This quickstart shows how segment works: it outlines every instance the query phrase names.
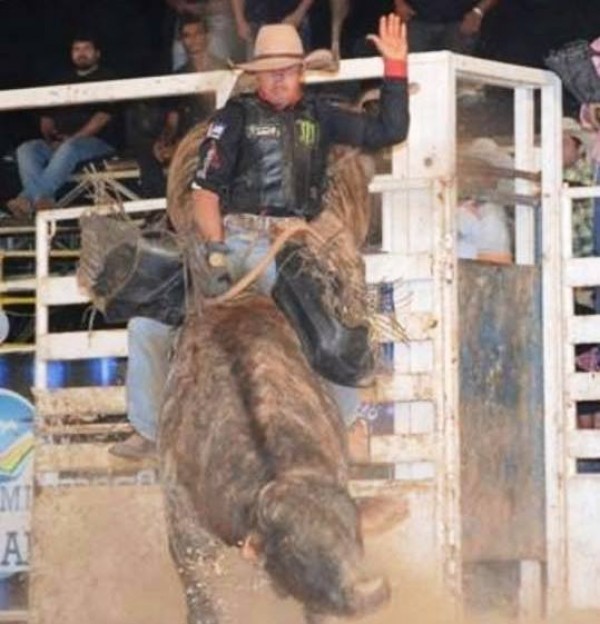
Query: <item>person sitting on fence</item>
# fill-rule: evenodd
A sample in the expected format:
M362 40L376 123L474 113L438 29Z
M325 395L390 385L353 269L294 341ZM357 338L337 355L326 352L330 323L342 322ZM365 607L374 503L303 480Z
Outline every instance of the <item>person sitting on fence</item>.
M465 175L461 170L461 188L459 192L463 198L458 208L457 222L458 238L458 254L459 258L499 263L508 263L512 261L511 236L506 208L498 203L495 198L486 194L495 193L501 190L500 180L497 172L484 170L486 166L496 168L513 169L512 160L491 138L480 138L473 141L462 155L466 162L473 166L473 170Z
M23 189L19 196L6 202L9 212L19 219L30 219L36 210L53 209L55 195L80 163L112 155L115 151L114 107L103 102L83 105L67 106L43 113L40 120L41 139L31 140L20 145L17 150L18 169ZM112 74L100 66L101 52L95 38L85 33L73 38L70 54L72 65L69 71L53 80L53 84L80 83L96 82L113 78Z
M133 135L130 140L140 169L140 184L143 198L160 197L165 195L166 185L164 167L170 160L179 141L195 124L208 118L215 108L215 97L211 94L206 93L178 98L168 98L157 106L152 102L143 102L132 110L134 126ZM186 62L177 69L175 73L189 73L225 69L226 65L210 53L208 46L208 19L203 16L182 18L180 26L180 38L186 53ZM145 120L159 117L162 125L158 134L153 123L148 124Z

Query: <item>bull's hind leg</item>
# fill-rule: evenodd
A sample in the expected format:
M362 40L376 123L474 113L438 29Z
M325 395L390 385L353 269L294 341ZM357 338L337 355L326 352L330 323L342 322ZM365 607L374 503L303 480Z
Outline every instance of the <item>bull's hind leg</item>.
M222 545L195 521L195 515L185 490L181 485L170 484L165 487L166 508L169 548L184 589L187 606L187 624L219 624L220 618L211 596L210 579L210 569L216 562Z

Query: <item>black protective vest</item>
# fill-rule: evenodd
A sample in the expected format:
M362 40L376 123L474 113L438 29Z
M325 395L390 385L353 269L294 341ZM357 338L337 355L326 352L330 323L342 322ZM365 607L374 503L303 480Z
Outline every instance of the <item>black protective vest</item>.
M227 203L227 212L236 213L240 212L278 216L299 216L311 219L320 212L321 196L325 186L327 149L322 143L322 133L315 112L315 103L310 100L304 100L292 110L277 111L254 96L242 96L238 99L244 110L244 133L236 166L236 174L232 182Z

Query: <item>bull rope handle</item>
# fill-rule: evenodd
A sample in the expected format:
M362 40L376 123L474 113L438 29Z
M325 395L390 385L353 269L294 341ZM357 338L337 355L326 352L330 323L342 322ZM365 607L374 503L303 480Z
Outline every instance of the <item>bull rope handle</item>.
M208 306L212 306L222 304L232 299L240 294L262 275L267 269L270 263L274 261L277 254L288 240L299 234L307 234L322 242L322 238L318 236L311 226L306 223L299 223L285 228L275 239L271 245L268 252L255 267L234 284L230 289L221 295L207 299L205 303Z

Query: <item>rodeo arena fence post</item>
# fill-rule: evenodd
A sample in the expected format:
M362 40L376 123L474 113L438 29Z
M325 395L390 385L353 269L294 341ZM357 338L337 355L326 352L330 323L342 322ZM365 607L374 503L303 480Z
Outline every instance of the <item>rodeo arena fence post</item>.
M600 531L600 475L579 473L579 460L600 458L600 431L576 429L576 402L600 400L600 388L595 373L575 372L574 345L600 342L600 317L576 317L573 310L573 289L598 285L600 258L572 258L570 213L575 199L600 196L600 188L563 190L561 166L561 84L550 72L439 52L411 55L409 65L411 126L407 142L392 149L390 172L376 175L369 190L381 207L381 247L365 256L368 283L391 288L395 318L405 329L406 340L394 343L392 368L362 395L372 427L367 458L356 469L352 487L356 496L378 493L402 496L408 501L409 517L386 536L388 556L454 597L457 616L468 584L503 566L517 572L514 598L520 618L552 616L566 609L600 610ZM107 453L108 442L128 433L124 386L49 388L49 362L128 356L125 328L60 332L49 331L49 311L86 302L73 275L56 275L51 272L52 241L64 223L74 223L89 205L38 212L35 227L35 279L14 287L35 291L35 486L31 536L29 621L38 624L183 622L182 598L167 554L158 481L153 463L133 466ZM513 132L505 148L514 156L514 264L501 266L457 259L456 212L458 197L458 87L474 83L512 92ZM225 102L237 78L231 71L4 91L0 111L213 92L219 107ZM337 74L308 73L308 83L354 81L382 76L380 59L343 60ZM123 209L132 215L165 209L165 200L123 201ZM389 311L381 314L381 324L390 323Z

